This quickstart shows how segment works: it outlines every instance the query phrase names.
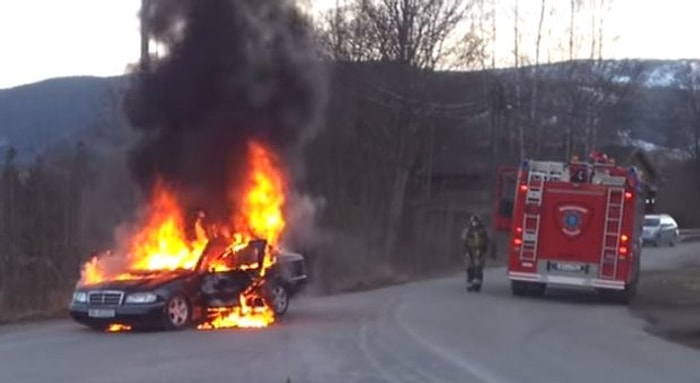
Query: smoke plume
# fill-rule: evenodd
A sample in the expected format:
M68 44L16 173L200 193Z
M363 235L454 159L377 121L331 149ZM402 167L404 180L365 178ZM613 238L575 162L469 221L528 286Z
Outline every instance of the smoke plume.
M203 208L221 220L230 216L232 207L229 197L231 186L241 185L245 172L248 142L253 139L263 142L280 156L284 165L291 164L291 155L315 130L324 99L325 83L317 57L311 28L304 16L288 0L153 0L152 9L146 14L148 34L167 52L163 58L155 59L138 73L127 97L127 116L142 136L130 153L130 168L135 181L146 192L153 190L155 182L161 180L174 189L185 208Z

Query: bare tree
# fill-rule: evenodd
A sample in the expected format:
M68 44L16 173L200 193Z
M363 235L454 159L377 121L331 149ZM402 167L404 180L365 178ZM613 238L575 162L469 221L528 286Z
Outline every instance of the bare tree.
M570 0L569 38L569 44L568 48L569 56L569 62L572 63L574 59L574 50L575 22L576 18L575 17L577 10L577 0ZM573 148L572 149L573 129L573 119L569 118L564 120L568 122L566 125L565 144L565 158L567 159L571 157ZM569 116L573 116L573 105L569 106L572 108L569 112ZM570 67L573 72L573 64ZM569 77L573 77L571 72Z
M532 131L535 136L535 154L539 156L540 147L539 147L541 140L541 130L537 118L537 109L539 78L540 53L542 34L542 30L545 16L546 0L541 0L540 5L540 13L536 38L535 51L535 60L533 78L530 111L530 123L532 127Z
M683 94L683 97L686 101L691 124L690 136L692 140L692 153L696 161L700 161L700 64L696 61L686 61L683 68L678 77L679 79L679 86Z
M462 43L476 40L472 29L468 29L461 34L458 28L465 20L473 5L471 1L445 0L353 0L344 5L337 5L324 16L322 31L326 48L334 58L362 61L381 60L405 64L414 68L433 69L439 64L446 65L445 59L451 59L453 55L464 56Z
M335 3L337 5L323 15L320 24L320 35L321 45L326 55L334 61L357 62L374 60L379 58L374 50L374 39L367 27L369 21L366 14L362 12L359 1L348 4Z
M483 61L482 40L474 30L475 26L462 28L473 5L473 1L449 0L355 0L345 7L333 9L327 18L323 30L325 45L330 57L344 61L374 62L373 66L377 68L371 82L366 84L362 95L384 104L388 118L382 128L382 140L376 147L393 166L393 174L388 175L392 181L385 228L384 254L387 258L395 249L405 207L407 187L421 151L430 141L431 126L428 122L436 109L429 90L430 74L440 66L462 66Z
M615 112L615 107L620 104L634 87L635 81L641 76L642 68L640 63L632 60L609 60L604 57L606 42L610 40L606 37L604 25L605 17L610 11L612 2L608 0L590 0L586 2L579 0L569 0L568 61L561 72L566 78L554 92L560 95L551 95L553 108L559 110L554 112L564 124L564 139L565 155L567 159L576 151L587 153L601 143L600 130L602 118ZM589 22L590 28L585 37L577 33L581 24ZM580 57L581 47L589 59L576 61L576 57ZM605 132L613 135L617 132ZM586 21L586 13L590 19ZM582 12L585 8L589 12Z
M521 106L521 86L522 76L520 66L520 34L519 23L520 19L519 8L519 0L515 0L514 5L514 26L513 30L514 36L514 46L513 50L514 58L514 69L516 74L515 87L515 102L513 114L513 121L517 127L518 133L519 157L521 161L525 159L525 141L524 126L523 126L520 118Z

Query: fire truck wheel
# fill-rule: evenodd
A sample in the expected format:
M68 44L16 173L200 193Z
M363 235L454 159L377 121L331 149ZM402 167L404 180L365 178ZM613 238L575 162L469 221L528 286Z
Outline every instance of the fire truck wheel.
M521 296L540 297L544 295L546 290L546 284L542 283L533 282L515 281L511 281L511 291L514 296Z
M636 295L637 289L637 281L633 281L626 285L624 290L619 290L599 289L598 292L604 300L609 302L627 305L633 300Z
M635 281L628 286L626 288L624 292L625 294L625 298L624 296L625 303L629 303L636 296L637 290L637 282Z
M535 297L541 297L545 294L546 288L546 284L542 283L530 283L529 286L528 292L530 296Z
M526 294L526 287L525 282L519 281L511 281L511 291L514 296L525 296Z

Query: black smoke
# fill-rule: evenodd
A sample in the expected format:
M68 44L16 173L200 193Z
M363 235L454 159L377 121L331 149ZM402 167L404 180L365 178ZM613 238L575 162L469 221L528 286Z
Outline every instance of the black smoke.
M136 72L134 83L127 95L126 110L130 122L141 134L139 142L132 148L129 158L131 171L135 181L146 192L153 190L154 184L159 178L176 191L181 202L188 208L202 208L221 219L229 217L233 208L228 197L230 186L242 185L246 165L247 143L252 139L262 141L282 157L284 164L291 160L290 155L315 129L324 100L325 80L317 57L312 30L308 21L290 1L258 0L153 0L152 8L147 14L149 35L165 49L165 55Z

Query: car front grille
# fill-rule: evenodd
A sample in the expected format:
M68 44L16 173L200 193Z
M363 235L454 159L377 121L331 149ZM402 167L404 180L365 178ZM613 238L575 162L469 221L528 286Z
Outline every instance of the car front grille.
M303 261L293 261L291 267L292 277L298 277L305 276L306 274L305 266Z
M90 305L111 306L118 306L122 304L124 293L119 291L93 291L88 293L88 302Z

